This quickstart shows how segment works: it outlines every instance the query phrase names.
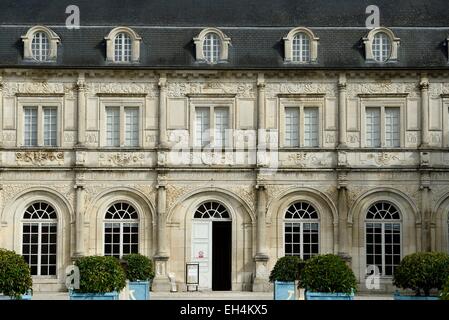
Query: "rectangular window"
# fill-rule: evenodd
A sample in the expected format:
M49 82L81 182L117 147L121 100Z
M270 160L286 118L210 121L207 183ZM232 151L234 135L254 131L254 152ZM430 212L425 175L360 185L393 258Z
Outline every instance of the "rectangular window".
M57 108L55 107L44 107L43 109L43 113L44 135L44 146L57 146Z
M311 108L307 107L309 108L304 108L304 146L307 147L318 147L318 108Z
M24 223L23 225L22 254L25 260L30 266L31 275L44 276L52 276L56 275L57 236L57 223Z
M195 146L203 147L209 144L210 138L210 108L195 108L196 115L195 122Z
M295 107L286 107L285 110L285 147L299 147L299 108Z
M385 110L385 147L400 147L400 109L396 107L386 107Z
M133 147L138 146L139 142L139 112L138 108L125 108L125 146L129 146Z
M120 108L118 107L107 107L106 110L106 115L107 119L106 124L106 142L107 146L112 147L119 147L120 145Z
M215 146L218 147L225 147L227 146L226 141L226 132L229 128L229 113L227 108L215 108L214 112L215 114Z
M24 145L27 146L38 146L37 131L38 111L38 107L24 107Z
M381 147L381 138L380 134L381 130L380 126L381 126L380 120L381 110L379 107L370 107L366 109L366 146L375 148L376 147Z

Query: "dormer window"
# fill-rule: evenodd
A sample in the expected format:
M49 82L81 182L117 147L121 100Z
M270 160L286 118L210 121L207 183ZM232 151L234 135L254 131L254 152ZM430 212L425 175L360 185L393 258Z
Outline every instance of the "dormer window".
M22 40L24 44L24 59L29 60L40 62L52 62L56 61L57 55L57 46L60 41L59 36L55 32L48 28L43 26L36 26L29 29L26 35L22 36Z
M383 63L390 62L396 62L398 58L398 49L400 41L394 34L390 29L380 27L371 30L365 38L363 38L365 49L366 61L369 62Z
M203 53L205 60L209 63L216 63L218 62L220 58L221 46L220 40L218 35L212 32L207 34L204 40L203 45Z
M210 64L214 64L228 61L228 48L230 44L230 38L226 36L223 32L215 28L207 28L202 31L198 36L193 39L196 47L196 57L197 61L201 62L205 62Z
M283 38L284 42L285 54L285 62L296 63L312 63L317 61L317 51L319 38L315 36L313 32L306 28L300 27L294 29L289 32L287 36Z
M47 60L49 56L49 42L48 38L44 32L36 32L33 37L32 44L31 43L32 51L32 55L35 60L40 61L47 61Z
M115 63L135 63L139 62L140 56L140 49L141 37L133 30L129 28L125 27L119 27L114 29L105 37L106 43L106 51L107 61Z
M391 52L391 41L389 37L386 33L382 32L377 32L374 37L372 46L373 54L373 59L379 62L385 62L390 58Z
M114 53L115 51L114 60L116 62L129 62L131 61L132 49L132 41L130 36L126 33L123 32L118 34L115 38L114 45Z
M294 36L292 46L292 61L295 62L310 62L310 40L309 36L302 32L299 32Z

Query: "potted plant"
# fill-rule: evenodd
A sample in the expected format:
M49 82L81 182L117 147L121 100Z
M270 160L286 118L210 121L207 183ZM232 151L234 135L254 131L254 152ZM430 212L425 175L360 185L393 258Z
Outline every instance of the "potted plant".
M302 262L300 258L296 256L284 256L286 257L279 258L276 263L270 274L269 279L270 282L274 282L274 300L295 300L296 292L296 287L295 281L299 280L299 273L301 262Z
M307 261L303 270L300 276L300 283L306 290L306 300L353 300L354 294L357 285L355 276L352 270L347 265L341 257L331 254L326 254L324 255L318 255L311 258Z
M70 290L70 300L118 300L120 291L126 286L126 276L124 271L120 264L118 259L108 256L89 256L79 258L74 264L79 268L80 280L80 289Z
M412 294L406 292L403 294L396 292L394 296L395 300L438 300L439 298L437 294L431 296L431 290L441 290L447 278L449 270L449 255L445 253L433 252L422 252L411 254L403 258L400 264L394 272L393 283L396 287L406 290L413 290Z
M129 281L130 300L148 300L150 295L150 283L154 277L153 265L151 260L147 257L140 254L130 254L123 257L123 259L126 263L125 271L126 277Z
M31 300L32 280L29 267L28 265L22 256L17 254L13 251L6 250L0 248L0 295L0 300L20 299L25 300Z

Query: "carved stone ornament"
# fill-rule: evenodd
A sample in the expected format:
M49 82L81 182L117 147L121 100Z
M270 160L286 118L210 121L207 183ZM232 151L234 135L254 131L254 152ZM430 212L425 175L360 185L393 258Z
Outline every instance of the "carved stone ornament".
M171 82L167 84L167 97L183 97L190 94L234 94L238 97L247 98L255 98L255 91L256 93L255 85L251 83L225 82L220 82L217 81L213 82L195 82L191 83L181 82Z
M16 162L20 165L35 165L39 166L50 165L62 165L64 162L64 153L55 151L26 151L24 152L16 152L15 157L16 155Z
M88 83L86 86L86 91L89 95L104 94L117 94L130 95L134 94L139 95L146 95L150 97L154 97L158 96L157 83L136 83L128 82L119 83L113 82L115 83Z
M123 166L132 165L143 164L144 158L144 154L142 153L114 153L112 154L100 154L99 159L100 165L111 166L117 166L121 167Z

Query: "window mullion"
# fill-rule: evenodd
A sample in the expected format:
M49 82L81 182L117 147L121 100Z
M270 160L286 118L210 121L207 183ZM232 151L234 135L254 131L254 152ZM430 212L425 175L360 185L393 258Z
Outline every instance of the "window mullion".
M385 224L384 222L380 225L382 225L381 245L382 257L382 274L385 275L386 275L385 256Z
M42 223L38 223L38 245L37 264L37 275L41 276L41 258L42 250L41 245L42 247Z

